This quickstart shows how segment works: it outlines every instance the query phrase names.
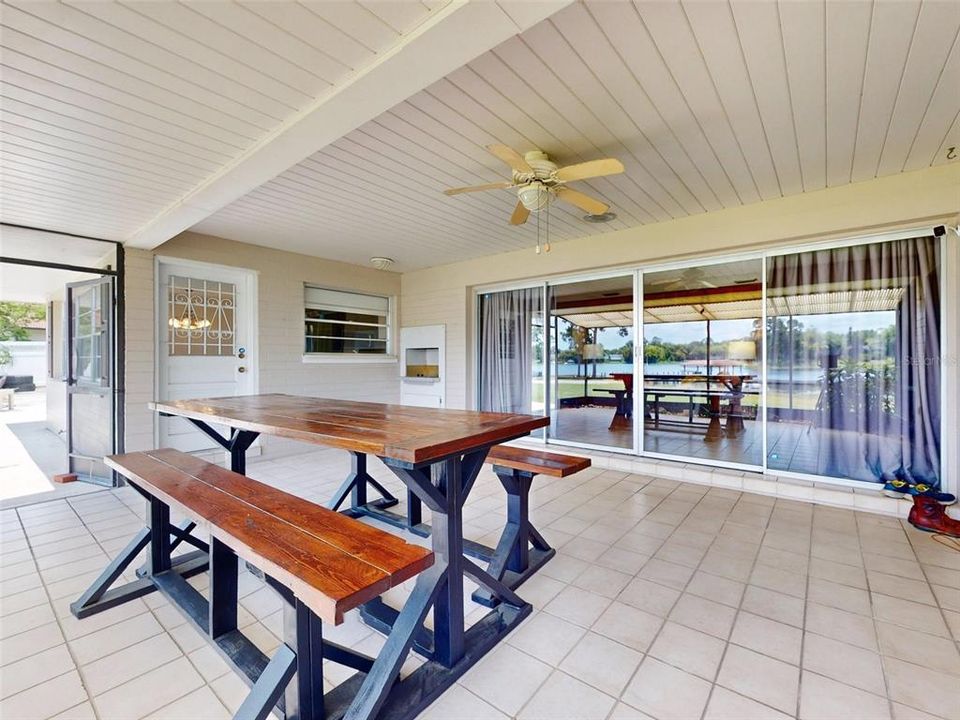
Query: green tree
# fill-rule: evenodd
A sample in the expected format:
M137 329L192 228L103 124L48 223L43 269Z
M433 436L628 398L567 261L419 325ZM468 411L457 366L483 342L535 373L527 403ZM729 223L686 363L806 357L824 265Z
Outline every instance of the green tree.
M657 363L666 361L668 358L668 350L662 345L652 341L644 344L644 359L646 363Z
M21 341L29 339L29 333L26 327L27 323L45 318L45 308L42 304L11 302L0 302L0 340Z

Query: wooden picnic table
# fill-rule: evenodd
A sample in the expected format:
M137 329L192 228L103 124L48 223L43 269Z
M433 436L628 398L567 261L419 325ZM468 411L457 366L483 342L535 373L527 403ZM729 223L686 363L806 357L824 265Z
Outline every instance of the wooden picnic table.
M342 717L369 720L379 717L410 718L403 710L414 712L422 687L399 682L397 660L409 653L409 647L393 639L392 648L373 658L324 638L322 626L342 623L346 612L411 578L433 572L434 554L427 548L178 450L162 449L108 456L103 461L123 476L147 502L147 523L70 608L76 617L84 618L157 590L209 641L212 647L252 688L234 715L234 720L266 720L275 709L289 720L328 720ZM238 625L238 558L247 562L282 599L282 642L268 657ZM348 677L324 693L323 666L333 662L348 670ZM145 550L148 559L133 581L117 585L120 575ZM202 594L185 578L208 569L208 590ZM172 552L181 541L196 546L198 551L174 556ZM171 510L188 518L185 524L171 525ZM192 535L194 527L207 531L208 541Z
M659 428L661 423L660 414L660 406L661 398L675 396L688 398L690 404L689 423L693 424L693 399L704 398L709 405L709 414L710 418L704 438L706 442L718 441L726 435L720 421L721 415L721 399L728 399L731 404L731 412L728 416L727 437L737 437L744 431L740 403L744 395L760 395L759 391L751 390L743 390L740 385L734 389L661 388L660 388L652 387L644 387L645 400L652 400L653 410L653 417L646 413L647 419L652 419L654 428Z
M421 626L407 629L414 648L431 659L419 672L425 698L432 698L451 684L531 613L531 606L464 555L463 506L491 446L518 438L548 424L549 417L427 408L271 394L249 396L152 402L150 408L162 414L184 417L230 453L232 471L245 473L245 452L261 433L346 450L353 455L355 472L345 481L346 492L366 485L365 455L376 455L406 484L410 506L426 504L432 512L431 540L435 558L433 572L421 575L403 612L374 600L361 615L368 623L385 632L411 622L407 609L413 603L424 603L433 609L433 632ZM466 576L502 601L469 630L464 629L463 580ZM226 435L217 432L214 423L230 428Z
M598 388L594 392L606 393L614 396L616 405L614 415L608 428L610 431L628 430L632 428L632 392L625 389L616 389Z

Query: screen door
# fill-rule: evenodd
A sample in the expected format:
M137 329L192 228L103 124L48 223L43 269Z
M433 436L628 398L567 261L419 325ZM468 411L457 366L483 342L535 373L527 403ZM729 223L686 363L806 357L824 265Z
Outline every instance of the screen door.
M103 456L115 453L115 433L116 423L114 393L115 381L114 358L115 307L113 277L102 277L95 280L66 284L67 333L67 430L69 471L76 474L80 480L113 485L113 473L103 462Z

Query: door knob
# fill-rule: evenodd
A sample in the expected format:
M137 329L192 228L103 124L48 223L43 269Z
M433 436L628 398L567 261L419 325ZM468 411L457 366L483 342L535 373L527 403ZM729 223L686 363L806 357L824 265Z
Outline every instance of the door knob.
M246 368L244 366L240 366L239 368L238 366L238 372L242 373L246 372Z

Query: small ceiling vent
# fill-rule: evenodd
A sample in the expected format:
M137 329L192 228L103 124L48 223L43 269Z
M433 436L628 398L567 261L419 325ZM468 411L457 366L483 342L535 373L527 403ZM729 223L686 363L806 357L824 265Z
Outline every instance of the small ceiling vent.
M588 214L583 216L583 220L586 222L599 224L600 223L607 223L617 218L616 214L610 211L599 214Z

